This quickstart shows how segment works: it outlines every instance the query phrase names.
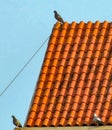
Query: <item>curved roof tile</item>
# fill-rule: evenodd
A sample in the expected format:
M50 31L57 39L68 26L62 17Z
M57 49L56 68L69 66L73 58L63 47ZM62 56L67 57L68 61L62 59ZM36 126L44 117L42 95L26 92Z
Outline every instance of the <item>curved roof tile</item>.
M46 53L43 64L33 97L30 108L25 125L30 127L39 126L68 126L72 126L79 125L77 126L88 125L93 125L93 114L96 113L102 120L106 124L112 124L112 63L112 23L105 21L103 22L97 21L94 23L90 21L86 23L82 21L80 23L72 22L71 24L66 22L63 24L58 23L58 22L54 25L48 45Z

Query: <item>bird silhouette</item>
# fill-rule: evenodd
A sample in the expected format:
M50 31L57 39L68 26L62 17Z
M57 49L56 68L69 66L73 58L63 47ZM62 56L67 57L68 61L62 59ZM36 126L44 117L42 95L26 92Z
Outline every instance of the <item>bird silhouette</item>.
M95 122L97 126L102 125L103 125L103 123L99 117L94 113L93 121Z
M59 21L60 23L64 23L64 21L61 16L57 13L58 12L54 10L54 15L55 19Z
M18 127L22 127L22 126L18 119L13 115L12 116L13 120L13 124Z

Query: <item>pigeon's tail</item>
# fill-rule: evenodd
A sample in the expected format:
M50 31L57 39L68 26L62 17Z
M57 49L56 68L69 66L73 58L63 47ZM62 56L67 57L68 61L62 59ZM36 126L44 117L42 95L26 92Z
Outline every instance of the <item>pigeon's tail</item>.
M22 127L21 123L18 127Z
M63 18L61 22L64 23L64 22Z
M105 124L101 121L99 121L99 125L103 125Z
M58 20L58 21L63 24L64 22L64 21L60 16Z

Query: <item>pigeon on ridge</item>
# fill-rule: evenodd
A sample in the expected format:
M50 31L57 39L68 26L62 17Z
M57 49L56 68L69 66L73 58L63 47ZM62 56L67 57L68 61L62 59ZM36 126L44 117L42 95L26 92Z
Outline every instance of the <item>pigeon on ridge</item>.
M13 120L13 124L18 127L22 127L22 126L18 119L13 115L12 116Z
M96 126L103 125L103 123L99 117L94 113L93 121L98 125Z
M57 20L61 23L64 23L64 21L61 16L57 13L58 12L54 10L54 16L56 19Z

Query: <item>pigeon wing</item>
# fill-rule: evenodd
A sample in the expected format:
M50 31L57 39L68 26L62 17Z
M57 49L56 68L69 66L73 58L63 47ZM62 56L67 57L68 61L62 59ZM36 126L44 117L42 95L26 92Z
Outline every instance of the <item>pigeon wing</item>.
M103 125L103 123L101 119L97 117L97 122L102 125Z
M101 119L99 117L95 118L99 121L101 121Z
M60 15L58 13L56 16L57 20L63 23L64 23L64 21Z
M19 127L23 127L22 126L18 119L14 118L13 121L14 125Z

